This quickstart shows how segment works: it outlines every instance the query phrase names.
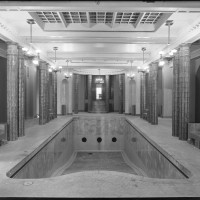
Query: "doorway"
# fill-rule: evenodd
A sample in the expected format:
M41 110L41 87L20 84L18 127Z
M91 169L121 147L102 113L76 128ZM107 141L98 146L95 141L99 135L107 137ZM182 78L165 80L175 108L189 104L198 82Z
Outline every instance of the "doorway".
M92 75L92 112L99 113L101 113L106 112L105 91L105 75L97 75L99 76L94 75L93 77Z

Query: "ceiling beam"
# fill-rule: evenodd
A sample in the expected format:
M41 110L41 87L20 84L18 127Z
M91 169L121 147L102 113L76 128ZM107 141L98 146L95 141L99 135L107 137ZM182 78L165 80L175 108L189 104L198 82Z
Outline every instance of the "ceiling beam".
M66 21L64 17L62 12L57 12L57 13L60 18L63 25L67 28L69 24L70 23L66 23Z
M117 14L117 12L113 12L113 14L112 23L110 24L106 24L111 28L113 28L119 25L120 24L116 24L115 22Z
M155 30L153 31L157 31L166 21L172 14L173 13L164 13L158 20L156 24L155 22L154 28L155 26Z
M142 19L145 14L145 11L144 13L140 13L138 18L135 23L134 25L133 23L134 28L138 28L137 27L140 23Z
M43 31L45 27L45 26L44 22L39 18L36 12L28 12L30 15L36 22Z

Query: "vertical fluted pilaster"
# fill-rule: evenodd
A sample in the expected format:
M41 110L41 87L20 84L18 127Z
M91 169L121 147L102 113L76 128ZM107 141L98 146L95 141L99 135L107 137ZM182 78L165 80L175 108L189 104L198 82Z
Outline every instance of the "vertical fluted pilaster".
M105 79L106 79L105 83L106 81L106 112L109 112L109 75L106 75Z
M8 134L8 140L11 141L17 140L18 136L18 120L19 116L18 107L18 69L19 69L18 62L18 47L16 43L9 42L7 46L7 114Z
M149 90L149 73L145 73L145 108L148 110L147 121L149 121L149 98L150 100L149 95L150 97L149 93L150 95Z
M158 124L158 109L157 111L158 103L158 63L156 62L154 63L152 63L150 67L151 81L151 115L150 113L151 120L150 118L151 124L155 125Z
M122 114L123 112L123 74L120 74L119 77L119 113Z
M184 44L180 46L179 55L179 89L178 93L179 99L179 129L178 127L179 133L178 133L180 141L181 140L187 140L188 136L187 132L188 128L189 116L189 104L190 76L190 44Z
M25 111L25 77L25 70L24 59L24 55L22 49L22 47L18 47L18 56L19 72L19 76L18 74L19 80L18 79L19 87L18 85L19 89L19 108L18 106L19 114L19 122L18 127L19 131L18 132L18 136L20 137L25 135L24 127Z
M46 85L45 83L46 87L45 85L46 89L46 95L45 93L46 101L46 122L49 122L50 120L50 96L49 95L50 91L49 76L48 65L46 62Z
M141 72L140 77L140 118L143 118L143 109L142 104L143 106L143 102L142 93L143 95L142 88L142 84L143 80L142 82L143 76Z
M141 73L140 76L140 90L141 88L140 93L140 109L141 107L140 116L142 118L144 118L144 114L145 104L145 73Z
M175 54L173 66L173 98L172 103L173 101L172 122L172 135L175 136L179 137L180 140L187 140L188 136L188 128L189 116L190 86L190 44L181 44L179 48L176 54Z
M72 79L71 77L68 81L69 87L69 93L68 106L68 113L66 114L72 114L72 109L73 111L72 106L72 95L73 97L72 92Z
M173 62L173 86L172 103L172 136L176 136L178 137L179 118L178 111L179 107L178 92L179 76L179 52L178 50L174 57Z
M92 108L92 75L88 75L88 112L91 112Z
M78 96L79 90L77 89L79 89L78 85L79 87L79 75L78 74L74 74L74 113L77 114L78 112L78 98L79 94Z
M41 124L41 125L46 123L46 90L45 92L46 88L46 63L44 61L40 61L39 66L39 124Z
M55 119L56 117L57 119L57 73L55 72L53 72L53 100L54 98L53 102L54 106L53 105L54 109L53 111L54 115L53 113Z
M148 110L149 108L149 113L148 122L151 123L152 121L152 117L153 119L152 114L152 74L150 70L149 74L148 85L148 93L149 101L149 105Z

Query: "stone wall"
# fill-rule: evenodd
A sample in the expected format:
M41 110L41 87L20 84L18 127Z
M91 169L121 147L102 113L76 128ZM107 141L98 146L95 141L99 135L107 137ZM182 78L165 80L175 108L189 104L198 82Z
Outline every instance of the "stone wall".
M94 116L85 116L83 117L75 117L74 120L74 143L75 151L121 151L123 150L124 128L125 122L124 117ZM99 144L96 138L101 138L102 140ZM85 142L82 141L83 138L86 138L87 141ZM116 138L116 142L111 141L114 138Z

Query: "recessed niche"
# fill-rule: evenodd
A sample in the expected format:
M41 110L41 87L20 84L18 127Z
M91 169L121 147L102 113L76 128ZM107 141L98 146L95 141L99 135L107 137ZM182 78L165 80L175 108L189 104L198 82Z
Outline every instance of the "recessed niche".
M84 136L82 139L82 142L86 142L87 140Z
M117 140L116 136L115 138L114 136L112 139L112 142L116 142Z
M98 137L97 140L98 143L101 143L102 139L101 137Z

